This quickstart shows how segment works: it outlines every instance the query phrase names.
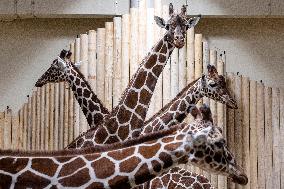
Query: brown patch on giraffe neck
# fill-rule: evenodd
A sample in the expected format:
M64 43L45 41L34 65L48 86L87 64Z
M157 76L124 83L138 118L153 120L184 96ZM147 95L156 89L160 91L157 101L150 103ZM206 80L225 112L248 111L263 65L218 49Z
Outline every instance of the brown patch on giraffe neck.
M89 169L87 168L85 168L81 170L74 174L72 174L72 175L59 180L59 184L60 183L65 187L79 187L86 183L92 178L90 178Z
M124 161L120 163L119 168L120 166L120 172L130 173L130 172L134 171L134 170L138 165L141 161L141 159L135 156L130 158L129 158Z
M21 158L19 159L7 157L8 158L4 158L0 159L0 170L2 170L6 172L14 174L21 170L25 168L28 163L29 160L26 158Z
M140 146L138 150L138 151L143 157L147 159L151 158L155 156L158 150L159 148L160 150L161 144L157 143L158 144L155 144L151 146Z
M47 175L51 177L55 174L58 167L59 166L52 161L54 160L48 159L34 158L33 160L32 158L32 163L31 167L35 170L39 172Z

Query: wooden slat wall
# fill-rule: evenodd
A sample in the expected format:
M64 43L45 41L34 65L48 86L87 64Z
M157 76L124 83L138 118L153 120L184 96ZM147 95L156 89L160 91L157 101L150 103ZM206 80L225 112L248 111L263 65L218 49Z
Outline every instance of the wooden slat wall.
M249 184L243 187L226 180L225 177L213 175L191 166L185 166L189 169L203 174L210 179L214 186L221 189L232 188L244 188L248 189L263 188L284 188L284 182L284 94L283 90L266 86L261 82L252 81L247 77L232 73L227 73L227 80L228 89L237 101L239 109L233 110L206 98L202 101L210 105L214 121L217 125L222 126L230 149L235 155L238 163L243 167L249 178ZM156 0L151 6L144 0L141 9L131 8L130 13L114 18L113 22L107 22L104 28L99 28L80 35L70 44L70 49L74 53L70 59L74 62L82 61L80 69L88 80L100 100L110 109L118 103L121 94L143 58L154 44L162 37L164 31L156 26L153 19L148 18L154 14L164 17L168 17L168 6L161 6L161 0ZM40 149L45 150L62 149L82 132L89 128L75 98L67 83L59 83L55 84L49 84L34 90L21 109L17 112L8 109L0 113L0 148L27 149ZM216 66L219 74L226 75L225 52L211 47L207 39L201 34L195 34L193 27L187 33L187 38L185 48L174 51L157 84L157 90L153 96L154 102L149 111L152 114L156 112L180 91L184 87L193 80L198 78L207 71L206 67L209 63ZM146 14L145 18L139 18Z

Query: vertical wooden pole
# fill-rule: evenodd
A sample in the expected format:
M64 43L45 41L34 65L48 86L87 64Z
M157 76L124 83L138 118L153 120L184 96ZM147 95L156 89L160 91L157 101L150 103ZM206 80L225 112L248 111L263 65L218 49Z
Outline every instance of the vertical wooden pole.
M129 20L130 22L130 18L129 14L126 14L122 16L122 53L121 57L122 71L121 75L122 77L121 88L122 86L122 91L126 88L129 82L129 65L130 67L129 62L130 57L129 56L130 36L129 29L130 31L130 25Z
M265 150L266 148L265 157L265 167L266 173L265 171L266 181L266 188L273 188L274 184L272 172L272 166L273 142L272 123L272 88L268 87L265 87ZM253 175L251 174L251 179L253 179L254 183L256 182L254 178L252 178L255 174ZM250 147L251 149L252 151L252 147ZM256 186L256 184L253 185Z
M243 145L242 158L244 159L242 159L244 171L247 175L249 179L250 177L250 153L249 149L250 143L249 133L250 133L249 123L250 117L249 118L250 112L250 106L249 108L250 100L250 82L248 77L242 77L242 106L241 104L242 112L241 110L242 116L242 121L243 119L242 126ZM244 186L245 189L249 189L250 188L250 184L248 184ZM228 139L230 136L232 135L228 135Z
M257 158L258 166L257 171L258 169L258 188L265 189L265 167L264 157L265 151L264 144L265 146L264 139L264 85L261 83L257 83L257 124L257 135L258 153Z
M112 81L113 77L113 22L106 22L105 25L106 30L105 41L105 99L106 107L109 109L113 108L112 107L112 89L113 85Z
M280 165L281 167L280 160L280 148L279 150L280 143L279 145L280 138L279 131L280 133L279 126L279 118L280 120L279 114L280 106L279 108L280 103L279 98L280 100L280 93L279 88L272 88L272 123L273 143L273 184L273 188L278 189L280 189Z
M50 111L49 126L50 126L49 133L49 140L50 140L49 144L49 148L50 150L54 150L54 130L55 114L55 85L56 84L52 83L50 85Z
M176 47L173 51L172 55L171 56L171 65L170 63L171 69L170 81L171 91L171 99L175 97L178 94L179 90L179 80L178 73L179 75L178 55L178 50Z
M80 70L85 77L86 78L88 78L88 35L86 34L81 34L80 37L80 61L82 61L80 68ZM86 119L84 114L80 108L79 118L80 116L80 131L81 133L86 131L89 127ZM64 142L65 145L67 141L65 137ZM66 131L68 127L65 127L65 129ZM65 91L65 95L67 95L66 93Z
M207 74L207 65L210 64L210 60L209 49L208 41L204 38L203 39L203 43L202 41L203 47L203 73L206 74ZM208 97L204 97L203 99L204 103L209 105L210 103L210 102Z
M256 82L254 81L250 81L250 188L257 188L257 129L256 125L257 113L256 107L257 101L256 94L257 96L257 89ZM236 148L237 150L237 145Z
M59 138L58 145L59 149L63 149L64 147L64 101L65 95L64 82L60 82L62 83L59 83L59 125L58 140ZM78 108L78 112L77 116L79 121L79 110ZM79 109L79 106L78 107Z
M283 162L284 158L284 89L280 89L280 144L281 160L281 188L283 188L284 186L284 160Z
M214 123L217 123L218 119L217 121L217 103L213 100L210 99L210 107L212 114ZM210 64L215 66L216 68L217 66L217 54L216 50L211 50L210 48ZM218 188L218 179L217 175L212 174L211 177L211 181L212 185L216 188Z
M12 140L11 136L12 136L11 132L12 132L11 128L12 124L12 110L8 108L8 109L5 110L5 114L4 127L4 149L11 149L11 144Z
M195 65L194 61L195 53L195 36L194 29L192 26L187 32L187 83L194 81L195 77Z
M162 73L162 85L163 105L166 105L169 101L170 103L171 97L171 82L170 84L171 78L171 67L170 60L171 62L170 58L164 68L163 72ZM165 4L162 8L162 16L166 21L168 18L168 6L166 5ZM157 1L157 5L154 6L157 7L157 9L155 8L156 13L157 11L159 5ZM157 38L160 38L162 36L157 36ZM158 27L157 25L156 28ZM159 3L161 3L160 1Z
M179 58L178 62L179 66L179 75L178 73L179 79L178 78L179 83L179 91L183 89L185 86L186 88L186 47L182 47L184 48L179 49Z
M49 83L47 84L46 85L46 92L45 107L44 106L45 110L45 126L44 124L45 132L45 148L43 149L47 150L49 149L49 145L50 141L49 138L50 122L49 124L50 116L50 86L51 84Z
M223 131L223 136L226 137L225 118L224 109L224 105L221 103L217 103L217 119L218 127L219 125L222 129ZM224 75L224 63L222 58L222 54L221 53L218 57L217 66L217 70L219 74L220 75ZM220 189L224 189L225 187L225 177L221 175L218 175L218 188Z
M69 132L69 117L68 113L69 107L69 92L68 85L67 83L63 83L65 84L64 87L64 131L63 138L64 136L63 146L66 147L68 145L69 139L68 140ZM82 114L83 117L85 115L83 114ZM79 115L81 116L81 114Z
M54 142L53 144L54 150L58 150L59 148L59 139L60 141L59 134L59 130L60 122L59 124L60 108L60 99L59 95L60 91L59 89L60 87L58 86L62 84L56 83L54 85L54 132L53 134Z
M40 149L40 131L41 115L41 92L40 88L37 88L36 93L36 112L37 116L36 125L36 132L35 137L36 137L35 141L36 139L35 149L38 150ZM20 128L21 126L21 114L22 110L20 113Z
M80 130L80 109L79 105L77 101L75 101L74 104L74 135L75 137L79 136ZM76 40L75 38L74 53L74 60L75 62L79 62L80 60L80 38L77 36ZM62 149L63 147L63 145L61 145L62 138L59 138L60 140L59 148ZM61 122L58 123L60 123L59 125L61 128ZM60 102L60 108L61 106L61 100ZM60 89L61 91L61 86ZM59 130L61 130L60 128ZM61 99L61 96L60 97ZM61 113L60 114L61 116ZM61 121L61 118L60 119Z
M0 148L3 149L4 147L4 127L5 113L4 112L0 112Z
M45 122L46 118L45 113L45 98L46 94L45 89L46 89L46 85L45 85L40 88L41 96L41 105L40 103L41 110L41 114L40 131L40 149L44 149L45 137ZM26 120L24 123L24 128L23 133L27 132L26 131ZM26 119L26 115L27 111L25 109L24 111L24 119ZM26 144L25 142L26 140L24 136L24 142L22 143Z
M113 55L113 99L113 106L116 106L119 102L120 97L122 92L121 81L122 83L122 75L121 75L123 67L121 67L122 62L121 64L122 42L122 22L121 17L115 17L113 20L114 30Z
M32 98L30 95L28 98L28 116L27 120L28 118L27 133L27 149L30 150L32 149L32 139L31 141L32 137Z
M195 57L194 55L195 59L195 72L194 76L196 80L197 79L202 76L203 70L203 62L202 51L203 47L202 42L202 34L195 34Z
M147 16L145 15L147 14L146 9L146 0L141 0L139 1L138 14L138 49L138 61L137 64L139 64L138 62L141 62L145 54L147 48L146 47L145 43L147 39L146 36L147 35L146 32Z
M96 91L96 31L94 30L90 30L88 33L88 81L93 91Z
M227 119L226 120L227 126L228 146L232 153L235 154L235 140L234 136L235 118L235 113L234 109L227 108L226 114ZM226 83L227 81L227 86L229 91L232 96L233 97L234 97L235 89L234 91L235 83L235 75L232 73L228 73ZM228 188L231 189L235 189L235 183L229 180L228 184Z
M20 127L19 122L19 113L17 112L16 114L12 116L12 134L11 132L12 136L12 145L13 149L19 149L19 136L21 129L20 131L19 125ZM1 134L0 136L2 137Z
M138 67L139 62L138 55L138 18L138 9L136 8L130 8L130 76L131 78L136 71Z
M23 128L23 148L24 150L28 150L27 147L27 133L28 129L27 131L28 119L28 103L25 103L24 106L23 117L24 117L23 121L24 119ZM43 131L42 132L43 137L42 139L42 143L44 140L44 127L42 126ZM45 91L43 87L42 93L45 94ZM41 124L44 125L44 124L45 123ZM44 103L43 106L44 108ZM43 114L44 116L44 111Z
M35 89L32 94L32 99L31 97L32 103L32 126L31 139L32 137L31 144L32 150L35 150L36 148L36 132L37 110L36 101L37 103L37 93Z
M235 140L236 152L235 154L237 163L241 166L242 166L242 153L243 149L242 148L243 144L242 129L242 121L241 116L242 116L241 112L242 108L242 101L241 97L242 91L242 77L237 75L235 79L235 99L239 108L235 110L235 130L234 135L235 133L235 139L239 139L237 140ZM238 185L236 185L236 188L242 188L242 186Z

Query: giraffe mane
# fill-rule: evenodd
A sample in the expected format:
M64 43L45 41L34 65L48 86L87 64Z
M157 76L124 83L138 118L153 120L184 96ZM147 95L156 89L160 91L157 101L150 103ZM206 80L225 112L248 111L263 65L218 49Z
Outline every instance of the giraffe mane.
M163 113L161 112L163 112L171 106L171 104L182 96L182 94L195 84L200 78L199 76L199 78L193 81L186 86L182 91L178 93L174 99L173 99L160 109L160 111L154 114L151 118L146 121L145 121L144 125L146 125L152 121L161 114Z
M7 156L26 157L31 157L35 156L39 157L54 156L58 156L56 157L62 156L67 157L65 156L83 155L95 153L99 153L106 152L113 150L116 150L133 146L143 143L158 139L169 135L173 133L178 130L181 126L180 124L174 126L167 130L163 130L155 132L140 136L136 138L132 139L122 142L116 142L118 143L100 145L93 147L89 147L81 149L68 150L46 151L37 151L15 150L0 150L0 155L3 156Z

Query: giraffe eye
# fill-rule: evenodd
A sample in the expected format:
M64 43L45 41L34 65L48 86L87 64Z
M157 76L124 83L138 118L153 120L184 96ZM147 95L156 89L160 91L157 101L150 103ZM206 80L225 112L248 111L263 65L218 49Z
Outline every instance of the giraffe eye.
M215 83L210 83L209 86L212 87L216 87L218 85Z

